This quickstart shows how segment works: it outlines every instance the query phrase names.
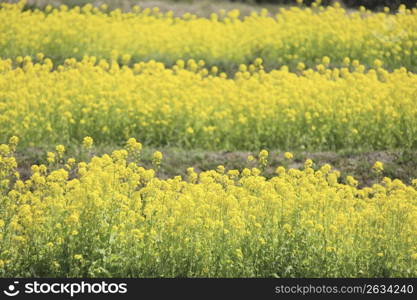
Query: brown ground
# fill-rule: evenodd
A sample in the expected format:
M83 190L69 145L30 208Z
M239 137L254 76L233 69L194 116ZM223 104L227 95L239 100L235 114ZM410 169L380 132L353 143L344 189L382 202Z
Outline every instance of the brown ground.
M372 172L372 166L377 160L384 163L384 171L382 175L393 179L397 178L410 185L412 179L417 178L417 151L408 151L382 151L357 153L351 152L295 152L293 161L289 161L284 158L282 151L270 151L269 165L263 173L267 178L272 177L277 166L283 166L290 168L302 168L305 160L310 157L314 162L317 169L328 162L335 169L340 171L342 175L342 183L347 175L352 175L358 180L361 187L372 185L378 181L378 176ZM241 170L246 167L256 167L258 163L246 161L249 154L257 157L257 153L238 151L231 152L225 151L213 151L189 150L178 148L162 148L154 149L145 147L142 156L142 165L148 168L152 168L151 157L153 152L158 149L165 155L158 174L159 178L167 178L179 175L186 177L186 168L193 167L197 172L215 169L219 165L223 165L228 169L237 169ZM46 163L46 151L53 151L54 147L39 149L30 148L18 151L17 156L21 176L25 179L30 176L30 165L35 164ZM119 147L111 146L97 147L92 154L97 155L111 152ZM73 157L81 159L78 149L69 149L68 157Z

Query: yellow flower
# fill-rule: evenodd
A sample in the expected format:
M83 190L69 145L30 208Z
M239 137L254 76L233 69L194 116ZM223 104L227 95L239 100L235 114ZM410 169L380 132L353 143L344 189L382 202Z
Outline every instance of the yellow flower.
M350 58L349 57L345 57L343 60L343 65L345 66L349 66L350 64Z
M254 176L259 176L261 174L261 170L260 170L257 168L252 168L251 170L251 174Z
M284 175L286 171L284 167L280 166L276 168L275 172L276 174L282 176L280 175Z
M346 177L346 182L351 186L356 187L358 185L358 181L353 178L355 177L349 176Z
M67 161L67 164L71 166L72 167L76 162L77 161L73 158L69 158Z
M38 61L42 61L44 57L44 54L42 53L38 53L36 54L36 58Z
M382 67L383 64L381 60L377 59L375 59L373 64L375 68L378 68Z
M239 170L230 170L226 173L230 176L230 178L234 179L238 177L240 173L239 174Z
M297 64L297 70L299 71L303 71L306 67L304 63L300 62Z
M142 149L142 144L138 142L137 142L135 138L129 138L127 142L126 143L126 149L130 152L140 152Z
M293 158L293 154L289 152L285 152L284 155L285 158L289 160L291 160Z
M12 151L14 151L15 150L17 145L19 142L19 138L16 136L12 136L9 140L9 145Z
M225 170L225 167L223 165L219 165L216 170L217 170L218 173L223 174L224 174Z
M55 153L51 152L48 152L47 155L47 160L49 164L50 162L50 164L55 162Z
M242 72L246 72L247 70L247 66L243 64L242 63L239 67L239 71Z
M244 168L242 171L242 176L247 177L251 175L251 170L247 168Z
M373 166L373 168L372 166L373 170L377 173L381 173L384 169L383 163L379 161L376 161Z
M74 257L75 260L82 260L83 258L84 257L80 254L75 254Z
M163 158L163 154L159 151L157 151L153 153L153 159L152 161L153 165L158 166L160 165Z
M64 154L65 150L65 147L62 145L57 145L56 148L57 154L58 152L58 157L62 158Z
M259 162L262 167L266 167L268 160L268 158L269 154L267 150L261 150L259 154Z
M83 142L83 147L87 149L91 149L93 144L93 139L91 137L87 136L88 137L84 137Z
M262 65L263 63L263 59L261 58L256 58L254 62L254 65L258 67Z
M217 75L218 71L218 67L214 66L211 67L211 72L213 75Z
M304 164L304 167L307 168L311 168L313 165L313 161L311 159L307 159Z

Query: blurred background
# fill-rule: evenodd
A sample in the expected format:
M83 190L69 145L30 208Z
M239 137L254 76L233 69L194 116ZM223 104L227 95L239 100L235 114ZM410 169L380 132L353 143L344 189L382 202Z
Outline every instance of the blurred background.
M188 12L202 16L208 16L211 12L216 12L221 9L232 9L236 8L241 10L241 15L247 15L252 11L261 8L266 8L273 12L282 6L297 5L297 0L202 0L27 0L26 9L41 8L49 4L54 6L58 6L64 4L70 7L77 6L81 6L90 3L96 6L103 4L107 4L111 10L118 8L124 11L129 11L132 6L139 5L144 8L149 7L159 7L162 11L173 10L176 15L180 15L186 12ZM330 5L336 2L347 8L357 8L361 6L377 11L383 10L385 6L393 10L397 9L401 3L409 8L416 7L417 0L321 0L322 5ZM311 5L315 0L303 0L303 5ZM20 0L0 0L0 2L15 3Z

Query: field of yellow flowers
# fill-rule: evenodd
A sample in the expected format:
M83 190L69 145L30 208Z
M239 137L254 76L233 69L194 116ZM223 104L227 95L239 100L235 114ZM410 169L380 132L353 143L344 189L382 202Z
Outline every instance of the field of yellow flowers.
M48 165L32 165L30 179L22 181L15 171L16 161L13 154L19 138L12 137L9 144L0 145L0 174L2 198L0 216L0 275L5 276L116 276L257 277L284 276L313 277L354 276L369 277L380 276L417 277L417 192L415 187L407 186L400 181L383 178L379 184L363 189L356 189L358 182L352 177L347 178L348 184L338 184L339 172L326 165L314 170L312 160L306 160L303 170L277 168L275 177L269 180L262 176L262 170L268 163L268 151L262 150L257 158L258 167L239 170L227 170L221 165L215 170L198 174L190 167L187 178L176 177L166 180L158 179L157 174L163 155L159 151L153 154L154 169L145 169L140 166L141 144L132 138L127 141L125 148L84 162L65 157L65 146L58 145L55 152L48 152ZM93 146L93 138L85 137L82 150L88 153ZM376 163L373 168L379 173L383 168L383 164ZM291 159L291 153L285 153L286 158Z
M266 67L270 68L285 65L295 68L298 62L302 62L311 67L320 61L323 56L329 56L333 65L341 65L345 57L360 60L363 64L371 65L375 59L381 59L386 67L390 69L401 67L416 71L417 67L417 7L411 10L401 6L397 14L391 14L388 10L376 14L365 10L349 11L337 6L324 8L318 5L304 9L296 7L281 10L277 15L272 15L265 10L240 19L238 10L222 11L213 14L208 18L203 18L187 13L180 17L174 17L172 11L161 13L158 8L141 10L140 6L134 6L130 13L122 13L120 9L109 12L105 4L100 7L89 6L70 8L64 5L59 8L48 6L43 10L35 10L21 11L24 1L18 5L2 4L0 11L0 56L15 57L22 55L35 56L39 51L59 64L69 57L80 59L87 55L133 63L153 59L172 66L178 58L204 60L208 66L217 65L223 70L232 71L240 64L249 64L259 57L263 58Z
M345 148L388 149L417 147L417 108L416 104L417 76L403 68L390 73L380 66L380 61L376 60L374 69L364 72L364 66L355 61L351 63L346 59L346 68L328 69L328 56L314 69L304 70L301 64L299 74L291 73L285 67L266 73L259 58L253 65L241 65L233 78L227 78L225 73L217 74L217 68L206 69L203 62L179 60L173 68L165 68L162 63L150 62L136 64L131 68L90 57L78 62L74 59L68 59L54 70L51 59L43 59L38 63L32 63L30 57L19 57L14 61L8 59L0 61L0 134L2 141L15 134L21 138L24 145L70 143L90 134L97 143L122 142L133 135L145 144L160 146L165 145L229 150L271 148L279 146L285 149L337 150Z
M307 158L300 169L288 167L294 159L293 153L281 151L285 165L271 165L273 149L321 151L336 151L346 149L415 151L417 147L417 48L417 9L406 10L402 5L397 12L346 11L338 6L289 7L273 17L266 11L242 18L236 10L214 14L209 19L187 14L180 18L168 13L135 7L128 13L90 5L72 8L65 7L23 10L24 2L0 6L0 277L405 277L417 277L417 179L407 177L407 184L398 179L384 176L384 163L375 160L369 170L378 181L363 188L354 176L344 176L329 164L318 164ZM253 151L243 168L233 169L220 165L213 169L200 172L192 166L186 167L185 176L161 177L164 153L157 150L151 154L152 167L144 167L143 154L146 148L168 146L204 150ZM42 159L32 161L27 170L22 170L21 149L30 152L37 147L48 148ZM119 149L100 155L96 147L117 144ZM265 173L273 167L274 175Z

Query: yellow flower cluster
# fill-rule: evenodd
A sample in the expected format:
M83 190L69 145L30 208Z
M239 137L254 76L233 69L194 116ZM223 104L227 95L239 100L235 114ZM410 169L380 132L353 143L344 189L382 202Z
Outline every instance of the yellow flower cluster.
M44 10L23 10L24 2L0 5L0 143L0 223L0 276L98 277L153 276L176 277L417 277L417 179L413 179L410 186L383 176L384 164L378 161L372 167L379 182L370 187L358 188L359 182L352 175L340 180L340 172L307 159L302 170L277 166L274 178L266 178L264 172L272 158L267 150L248 156L248 168L228 170L223 164L210 171L198 173L190 166L185 177L162 179L157 176L165 155L157 150L152 156L153 169L145 169L140 162L142 144L237 150L282 149L336 150L341 149L417 149L417 74L417 10L401 6L396 14L345 10L337 5L325 8L316 2L311 8L283 8L275 17L265 10L243 18L234 10L200 18L188 13L180 17L136 6L128 13L90 5L72 8L47 6ZM32 165L25 173L19 174L15 152L19 140L24 146L57 145L44 155L46 164ZM94 144L123 144L124 148L102 156L94 155ZM65 156L81 141L78 158ZM295 157L291 152L285 152L286 164Z
M226 170L223 166L198 174L190 167L187 180L177 177L164 180L156 178L154 169L146 170L123 149L68 167L33 165L29 179L21 180L15 174L16 165L10 145L0 145L1 200L0 205L0 276L7 276L113 276L181 276L226 277L281 276L325 277L376 276L417 277L417 190L398 181L386 178L371 187L359 189L353 184L346 185L339 183L339 174L328 165L312 170L312 160L307 161L303 170L281 168L275 177L267 180L258 169ZM129 148L138 149L137 142L131 138L128 142ZM154 159L162 159L161 152L156 152ZM269 153L261 151L260 156L265 158Z
M255 65L243 66L230 79L223 73L217 75L213 74L201 64L194 69L195 60L180 61L172 68L166 68L162 63L152 62L120 67L92 57L87 57L81 61L69 59L51 72L52 62L47 59L40 63L31 62L29 58L16 67L12 67L16 62L9 59L0 61L0 136L3 140L15 134L21 136L23 145L46 144L69 144L91 134L82 142L85 148L90 148L94 140L97 144L109 142L120 144L133 135L146 144L161 145L175 145L187 147L203 147L207 149L246 149L257 150L261 148L314 149L368 148L372 149L417 148L417 108L415 104L417 89L417 75L408 72L403 68L390 73L380 67L364 71L364 66L355 61L348 67L330 69L321 64L312 69L305 69L299 74L289 72L287 67L265 73L261 60Z
M1 4L0 13L0 57L13 57L29 55L33 57L44 58L39 52L59 63L69 57L81 58L85 55L92 55L109 60L118 60L122 65L152 59L172 65L179 59L202 59L209 65L216 65L230 72L236 65L252 63L259 55L263 58L267 67L286 65L303 68L302 62L309 66L315 65L323 56L328 55L330 64L341 65L344 57L356 58L370 66L377 58L389 69L402 66L415 70L417 65L417 8L407 9L402 5L396 15L388 12L374 13L365 10L347 11L340 7L327 7L315 6L303 9L298 7L282 8L278 14L273 15L266 10L241 18L238 10L215 12L208 18L203 18L187 13L180 17L174 17L172 12L163 13L156 9L141 9L136 6L130 13L123 13L118 9L108 12L106 8L97 8L89 4L82 7L69 8L64 5L59 8L47 6L45 10L22 11L23 3L18 4Z

